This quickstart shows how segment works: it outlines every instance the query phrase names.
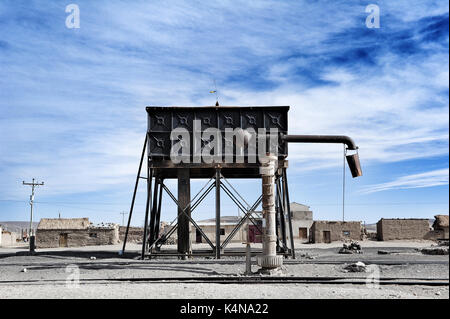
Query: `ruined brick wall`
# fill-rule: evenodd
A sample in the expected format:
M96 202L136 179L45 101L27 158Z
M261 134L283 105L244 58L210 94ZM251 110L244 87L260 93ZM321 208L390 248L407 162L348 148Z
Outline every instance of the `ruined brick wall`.
M144 230L142 227L130 227L129 230L127 240L128 243L132 242L135 243L142 243ZM122 243L124 241L126 229L126 226L120 226L119 229L119 239Z
M325 243L324 231L329 231L331 241L354 240L362 240L361 222L351 221L347 222L331 221L314 221L314 222L311 228L311 241L314 243Z
M403 240L426 239L430 232L430 225L428 219L381 219L377 224L377 236L378 240L382 241L393 240Z
M61 234L67 234L67 247L76 247L102 245L111 245L119 243L119 234L118 227L112 228L94 228L96 227L85 230L42 230L38 229L36 233L36 244L37 248L55 248L60 247L60 240Z

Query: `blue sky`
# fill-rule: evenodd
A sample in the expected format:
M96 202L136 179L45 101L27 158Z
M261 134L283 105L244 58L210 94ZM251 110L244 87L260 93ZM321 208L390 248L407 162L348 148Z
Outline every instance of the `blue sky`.
M30 181L33 177L46 182L36 193L36 219L49 217L88 217L95 222L122 222L121 211L128 211L146 126L145 105L213 105L216 96L209 94L216 80L221 105L291 105L289 131L294 134L335 134L352 136L359 146L364 177L352 180L347 172L346 219L375 222L382 217L430 217L439 213L448 213L449 143L449 7L446 1L175 1L2 1L0 8L0 220L28 220L30 187L21 186L22 180ZM342 145L322 146L302 144L289 147L291 200L310 205L316 219L333 220L342 218ZM373 3L381 8L381 28L372 30L366 27L366 6ZM260 181L236 181L236 187L249 201L258 198ZM66 29L66 5L76 3L80 9L80 29ZM211 195L195 214L196 219L214 217L214 203ZM141 187L132 224L141 225L143 219L144 195ZM162 219L171 220L177 212L167 197ZM237 210L230 201L224 200L222 210L225 215L237 215ZM193 186L193 193L206 181L197 181Z

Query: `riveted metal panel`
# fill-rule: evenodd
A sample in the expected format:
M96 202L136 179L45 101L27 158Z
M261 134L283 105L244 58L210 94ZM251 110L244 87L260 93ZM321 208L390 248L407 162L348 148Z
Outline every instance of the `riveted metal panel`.
M200 121L202 131L209 128L218 128L222 134L222 149L225 150L225 145L231 141L225 139L225 129L229 128L234 130L238 128L247 129L254 129L257 133L259 128L265 128L268 135L271 128L277 128L279 133L287 134L288 126L288 119L287 115L289 108L288 106L270 106L258 107L254 106L238 107L222 107L163 107L154 106L146 108L148 115L148 156L151 161L170 160L170 151L173 144L179 141L170 141L170 132L176 128L185 128L191 135L191 152L193 143L192 136L194 120ZM279 150L279 158L283 159L287 157L287 143L280 138L278 140ZM209 143L208 139L202 139L201 144L202 148ZM269 139L267 134L267 143L269 143ZM244 153L247 154L247 148Z

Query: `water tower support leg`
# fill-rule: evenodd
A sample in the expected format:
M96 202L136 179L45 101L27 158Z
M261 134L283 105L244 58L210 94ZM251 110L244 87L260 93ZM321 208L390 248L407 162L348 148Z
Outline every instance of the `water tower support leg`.
M216 222L216 228L215 255L216 259L220 259L221 252L220 235L220 224L221 226L220 220L221 216L220 207L220 191L221 187L220 186L221 182L220 178L221 178L220 168L216 168L215 186L216 190L215 199L216 200L215 204L216 214L215 218Z
M182 168L178 170L178 226L177 232L178 238L178 252L181 256L181 258L186 259L187 255L191 254L190 229L189 218L185 215L191 216L190 197L190 173L189 168ZM186 215L182 211L185 207L185 211Z

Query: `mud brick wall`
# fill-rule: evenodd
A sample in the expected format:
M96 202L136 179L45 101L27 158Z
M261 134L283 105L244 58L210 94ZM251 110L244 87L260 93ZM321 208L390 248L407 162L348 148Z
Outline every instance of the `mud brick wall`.
M91 228L84 230L37 230L36 237L36 244L37 248L53 248L60 247L60 241L61 235L67 234L67 247L77 247L101 245L111 245L119 243L119 234L118 227L113 228Z
M130 227L129 230L127 238L127 242L141 243L143 239L143 237L144 229L140 227ZM126 230L126 226L120 226L119 229L119 238L121 242L123 242L125 237Z
M311 241L314 243L325 243L324 232L329 230L331 241L354 240L362 240L361 222L353 221L346 222L332 221L315 221L311 227ZM348 231L349 235L346 235L343 233Z
M428 219L381 219L377 224L377 237L379 241L396 240L401 240L428 239L430 232L430 225Z

